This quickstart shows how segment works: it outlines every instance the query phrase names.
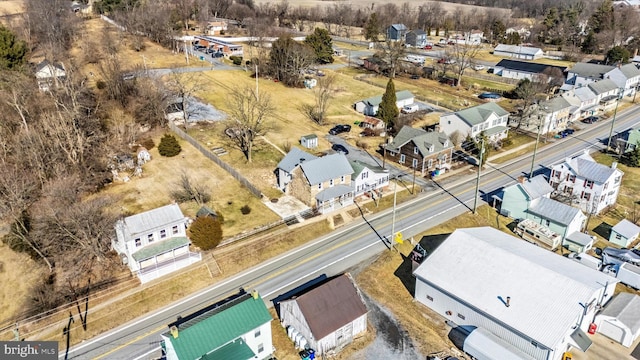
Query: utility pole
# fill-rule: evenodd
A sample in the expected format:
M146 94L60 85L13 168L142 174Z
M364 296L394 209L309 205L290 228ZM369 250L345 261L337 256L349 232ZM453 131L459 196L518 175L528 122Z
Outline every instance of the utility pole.
M479 158L479 162L477 175L476 184L475 195L474 200L473 213L476 214L477 206L479 195L479 185L480 181L481 171L483 160L483 156L485 149L485 140L483 136L481 143L481 146Z
M618 97L617 99L613 117L612 120L610 131L607 144L607 151L610 151L611 138L612 136L616 118L618 106L623 97L623 93L624 89L620 88L618 93Z
M537 135L536 140L534 148L534 154L533 152L531 167L529 175L530 180L533 176L535 161L537 151L540 137L541 124L540 123L540 117L538 114L538 118Z
M259 86L258 79L259 75L258 70L258 65L257 63L255 64L256 72L255 76L256 80L256 100L260 101L259 100Z
M394 249L395 233L395 223L396 213L397 193L397 182L401 175L397 176L394 182L394 198L393 202L392 221L392 228L390 240L390 245L391 245L390 249Z
M184 49L186 60L187 67L189 64L189 56L187 46L187 42L188 41L184 40Z
M412 164L413 166L413 172L412 189L412 195L416 194L415 193L415 183L416 169L416 165Z

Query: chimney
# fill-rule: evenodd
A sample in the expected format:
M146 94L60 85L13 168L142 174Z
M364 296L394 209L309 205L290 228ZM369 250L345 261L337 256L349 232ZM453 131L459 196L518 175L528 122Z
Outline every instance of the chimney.
M251 294L253 298L257 300L259 298L259 294L257 290L253 290Z
M506 299L506 307L510 307L510 301L511 297L509 296L507 296Z
M179 334L178 327L174 325L175 326L171 326L170 331L170 332L174 339L177 338L178 338Z
M525 178L524 176L520 176L517 178L517 182L521 184L524 184L526 179Z

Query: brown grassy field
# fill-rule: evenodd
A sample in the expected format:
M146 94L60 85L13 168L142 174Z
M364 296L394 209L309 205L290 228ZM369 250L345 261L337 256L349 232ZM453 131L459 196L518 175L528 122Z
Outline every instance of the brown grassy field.
M22 13L24 10L24 0L5 0L0 2L0 16L14 15Z

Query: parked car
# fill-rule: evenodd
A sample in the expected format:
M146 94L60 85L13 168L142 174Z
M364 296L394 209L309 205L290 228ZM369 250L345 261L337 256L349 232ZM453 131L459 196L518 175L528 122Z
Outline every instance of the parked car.
M484 65L480 64L475 64L473 67L474 70L479 71L484 69L485 67Z
M212 55L213 58L220 58L224 57L224 54L221 52L213 52Z
M561 131L557 134L562 138L567 137L575 132L575 130L571 129L566 129Z
M590 116L582 120L583 123L590 124L597 122L599 119L599 117L595 116Z
M443 64L455 64L456 62L456 60L454 59L441 58L436 62Z
M333 144L331 149L339 153L343 153L345 155L349 154L349 152L346 147L340 144Z
M413 113L419 110L419 106L416 104L411 104L409 105L405 105L401 110L401 112L406 114Z
M337 125L332 128L329 130L329 134L334 135L338 135L338 134L346 132L350 132L351 128L351 126L350 125L346 125L340 124L342 125Z
M457 43L455 42L450 40L450 41L447 42L447 45L454 45Z
M431 45L426 45L424 48L424 50L432 50L433 48L433 46Z
M488 92L487 92L480 94L478 97L481 99L497 99L501 98L501 95L496 93Z
M410 78L414 80L420 79L420 76L418 75L414 75L416 74L413 75L412 74Z

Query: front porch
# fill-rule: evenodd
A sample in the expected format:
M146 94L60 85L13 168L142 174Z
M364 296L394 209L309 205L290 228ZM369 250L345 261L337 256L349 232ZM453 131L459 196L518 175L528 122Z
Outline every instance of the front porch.
M133 254L132 257L135 262L130 265L132 272L136 273L143 284L157 278L201 260L201 254L190 252L189 249L190 242L188 238L184 237L174 237L147 246Z
M322 191L316 195L316 205L317 209L322 215L330 212L353 204L354 197L353 190L350 186L342 185L338 185Z
M157 262L157 257L152 265L147 266L138 271L137 275L143 285L148 282L190 265L201 260L201 254L187 251L188 252L175 256L170 259L161 262Z

